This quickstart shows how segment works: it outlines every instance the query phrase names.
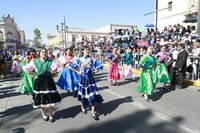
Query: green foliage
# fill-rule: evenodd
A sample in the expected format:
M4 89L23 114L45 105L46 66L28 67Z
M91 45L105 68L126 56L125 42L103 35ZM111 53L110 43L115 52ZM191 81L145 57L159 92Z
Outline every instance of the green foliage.
M41 33L39 29L37 28L35 28L34 33L35 37L34 37L33 41L36 47L39 47L41 38Z
M25 42L24 44L25 46L29 46L31 44L29 42Z

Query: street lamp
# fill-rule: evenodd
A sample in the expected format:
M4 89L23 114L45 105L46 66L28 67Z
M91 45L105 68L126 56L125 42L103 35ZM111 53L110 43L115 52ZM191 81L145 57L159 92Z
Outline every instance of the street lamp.
M66 48L66 30L68 34L68 26L67 27L65 22L65 17L64 17L64 22L61 23L61 29L59 30L59 26L58 25L56 27L57 28L57 31L59 33L61 32L62 35L62 43L65 49ZM67 37L67 42L68 42L68 37ZM64 39L63 39L63 35L64 35ZM68 36L68 35L67 35Z

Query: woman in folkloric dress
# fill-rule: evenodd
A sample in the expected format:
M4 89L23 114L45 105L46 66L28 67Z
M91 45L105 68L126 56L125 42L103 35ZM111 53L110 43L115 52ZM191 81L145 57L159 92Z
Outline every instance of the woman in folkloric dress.
M89 49L87 48L83 48L83 57L77 58L79 59L74 60L74 62L69 65L69 68L78 74L79 76L78 82L74 92L74 96L79 98L77 99L81 102L81 106L82 112L86 114L87 113L85 108L87 107L91 107L92 111L92 117L96 120L98 120L98 117L95 112L95 103L97 102L101 103L103 100L103 99L99 93L98 93L96 84L93 77L98 71L103 69L103 66L96 60L90 58L89 55Z
M152 49L150 46L147 51L147 53L140 61L139 66L142 70L140 77L139 83L137 87L137 90L139 93L143 93L143 95L145 99L145 101L149 102L148 95L152 95L153 92L155 88L155 84L153 78L153 74L152 69L153 67L156 63L157 62L156 58L151 55L152 53Z
M61 101L61 98L57 90L56 86L52 77L55 73L57 73L58 66L50 60L48 58L48 53L46 48L43 48L40 52L40 58L37 58L30 62L30 63L23 67L23 70L30 74L35 76L35 81L34 88L33 93L34 91L33 98L33 107L36 108L40 108L42 115L43 120L47 121L50 120L50 122L54 122L55 120L54 116L53 115L53 106L54 106ZM36 74L32 74L33 71Z
M71 49L69 48L63 53L65 54L58 59L58 64L63 67L63 68L59 77L58 81L56 83L60 88L61 89L66 91L71 92L73 91L76 85L78 80L78 76L76 72L73 71L68 67L71 62L72 62L74 57Z
M23 94L30 94L30 92L33 96L34 82L35 81L34 77L27 73L22 70L22 75L23 79L20 85L20 92ZM21 68L24 66L25 66L32 61L37 57L36 52L36 50L35 49L31 49L33 50L29 51L27 58L24 58L20 64Z
M131 66L133 59L132 48L130 47L128 47L126 51L126 52L121 55L122 56L123 64L121 72L121 74L124 81L126 78L134 78L133 75L132 68L132 64Z
M164 61L167 56L167 53L165 51L165 46L162 46L161 50L156 56L158 59L158 65L156 67L154 75L154 82L157 83L164 83L164 84L163 88L166 89L167 89L166 86L167 83L170 83L170 78L168 74L166 66Z
M12 58L13 64L12 65L11 72L16 74L17 77L19 75L21 71L20 66L20 62L18 56L18 51L16 51L15 50L14 55Z
M120 80L120 74L118 64L121 60L121 56L119 55L117 51L119 50L117 49L119 48L115 47L114 46L113 53L109 54L107 58L110 60L110 65L108 73L108 80L110 80L110 85L112 86L116 85L118 86L120 85L116 82L119 80Z

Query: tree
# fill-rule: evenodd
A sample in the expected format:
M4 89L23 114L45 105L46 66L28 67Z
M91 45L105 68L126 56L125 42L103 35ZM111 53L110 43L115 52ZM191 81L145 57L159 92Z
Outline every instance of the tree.
M33 41L36 47L39 47L41 38L41 33L39 29L37 28L35 28L34 33L35 36Z

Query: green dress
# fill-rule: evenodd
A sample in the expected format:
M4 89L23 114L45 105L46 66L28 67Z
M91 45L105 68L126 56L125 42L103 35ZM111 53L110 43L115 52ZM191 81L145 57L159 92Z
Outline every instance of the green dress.
M159 63L156 68L154 75L154 82L157 83L170 83L170 78L167 71L166 67L164 63Z
M33 94L34 83L35 79L31 76L29 76L31 75L23 71L23 68L22 70L22 75L23 79L20 85L20 92L23 94L31 94L29 93ZM23 66L24 66L28 64L28 59L24 59L20 64L21 69L22 67Z
M148 55L147 55L143 57L139 63L140 66L143 67L143 71L141 73L139 83L137 87L137 91L140 93L144 93L148 95L152 95L153 92L155 88L155 84L153 80L153 74L152 69L154 65L155 65L157 61L155 57Z

